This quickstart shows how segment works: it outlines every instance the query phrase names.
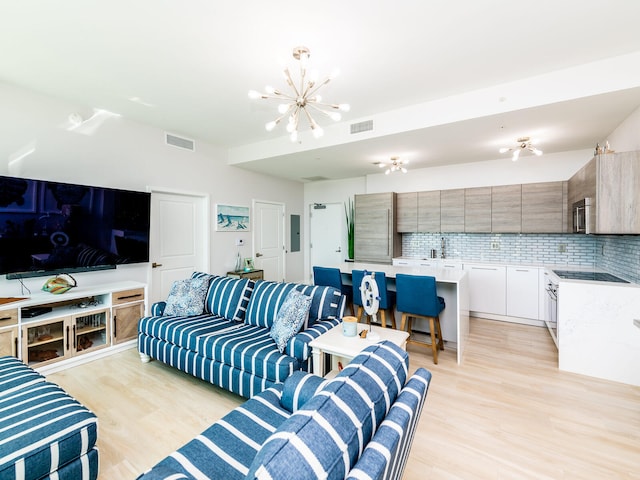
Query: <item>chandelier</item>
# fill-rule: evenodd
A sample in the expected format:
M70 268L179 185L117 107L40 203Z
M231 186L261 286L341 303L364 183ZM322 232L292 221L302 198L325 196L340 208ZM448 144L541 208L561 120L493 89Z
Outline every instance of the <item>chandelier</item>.
M322 82L317 82L313 75L307 75L307 66L310 53L307 47L301 46L293 49L293 56L299 63L299 80L295 82L288 67L284 69L284 76L291 92L286 93L269 86L265 87L265 94L254 90L249 91L249 99L276 99L282 102L278 107L279 117L265 125L267 131L272 131L284 118L288 116L287 130L293 143L297 140L300 117L304 117L309 125L315 138L321 137L324 132L312 116L313 111L321 113L336 121L341 121L340 111L348 112L351 107L347 104L337 104L323 103L321 96L316 93L338 75L337 71L328 76Z
M390 157L391 164L379 163L379 168L387 167L384 173L387 175L394 172L400 171L403 173L407 173L407 169L404 167L410 162L401 159L397 156Z
M510 148L506 147L500 149L499 152L502 153L513 151L512 157L512 161L517 161L519 157L521 152L525 150L529 151L538 156L542 155L543 151L540 150L533 146L532 142L529 137L521 137L517 139L518 147L514 148Z

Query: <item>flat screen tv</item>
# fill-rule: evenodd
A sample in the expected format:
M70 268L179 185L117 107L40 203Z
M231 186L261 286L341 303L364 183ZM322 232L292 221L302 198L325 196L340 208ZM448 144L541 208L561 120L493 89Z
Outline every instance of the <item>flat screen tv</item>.
M150 193L3 176L0 176L0 274L6 274L7 278L21 278L47 275L54 273L70 273L115 267L120 264L149 262Z

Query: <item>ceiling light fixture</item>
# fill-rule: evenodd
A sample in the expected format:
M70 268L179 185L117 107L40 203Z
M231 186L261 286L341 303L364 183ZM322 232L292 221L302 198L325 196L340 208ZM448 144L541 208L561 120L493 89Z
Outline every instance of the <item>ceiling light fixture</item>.
M401 159L397 156L393 156L391 159L391 163L387 165L388 164L382 163L382 162L378 164L379 168L388 167L384 173L387 175L394 172L400 171L403 173L407 173L407 169L404 167L410 162Z
M315 138L321 137L324 133L311 114L312 109L322 113L335 121L341 121L340 111L349 111L350 107L348 104L336 104L322 103L322 97L316 93L338 75L338 71L336 71L318 83L312 75L307 76L307 66L310 53L308 47L301 46L293 49L293 57L299 61L299 82L295 84L288 67L284 69L284 77L292 92L288 94L269 86L265 87L265 94L254 90L249 91L249 99L276 99L283 102L278 107L279 117L265 125L267 131L272 131L282 119L288 116L287 130L293 143L297 140L300 116L305 116Z
M538 149L534 147L530 138L531 137L521 137L517 139L518 147L514 148L510 148L506 147L500 149L499 152L502 153L513 151L512 157L512 161L517 161L520 155L523 150L527 150L538 156L542 155L543 151Z

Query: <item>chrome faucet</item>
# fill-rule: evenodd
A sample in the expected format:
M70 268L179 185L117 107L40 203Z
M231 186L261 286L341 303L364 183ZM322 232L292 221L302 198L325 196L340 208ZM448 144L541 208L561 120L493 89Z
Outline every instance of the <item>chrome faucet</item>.
M441 258L444 259L446 258L445 247L446 244L445 239L444 237L441 237Z

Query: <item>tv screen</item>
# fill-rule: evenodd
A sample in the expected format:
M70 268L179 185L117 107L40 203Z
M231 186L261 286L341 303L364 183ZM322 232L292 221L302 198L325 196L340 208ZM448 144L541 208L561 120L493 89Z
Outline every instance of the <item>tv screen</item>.
M17 278L63 272L68 273L114 267L119 264L149 262L150 193L0 176L0 274L7 274L7 278Z

